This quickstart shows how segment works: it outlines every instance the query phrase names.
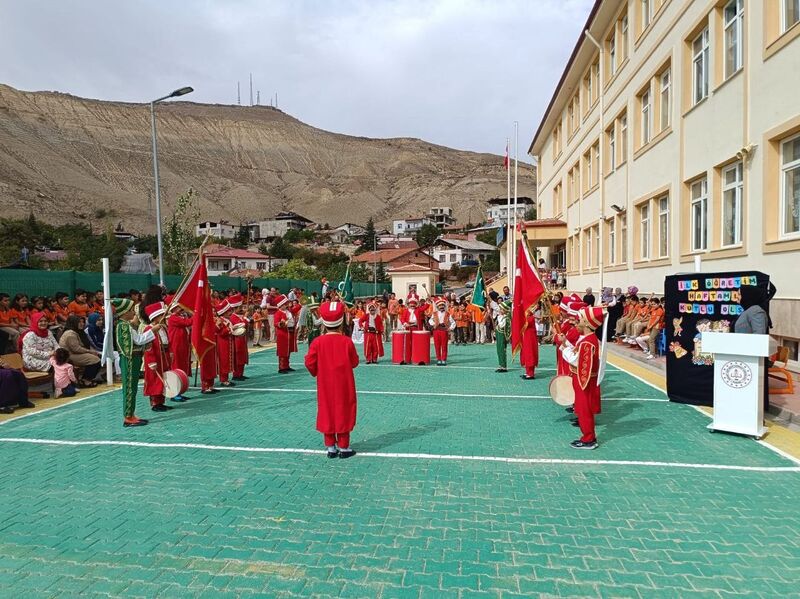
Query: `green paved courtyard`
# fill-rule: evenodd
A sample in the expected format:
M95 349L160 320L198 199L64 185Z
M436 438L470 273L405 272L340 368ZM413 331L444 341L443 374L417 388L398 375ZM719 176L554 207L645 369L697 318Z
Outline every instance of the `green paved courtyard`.
M328 596L358 597L663 597L791 596L800 594L800 467L750 439L707 432L708 418L690 407L668 403L661 392L610 366L598 430L601 447L593 452L577 452L568 445L578 435L564 411L546 397L553 366L552 349L546 347L537 381L521 381L517 372L494 374L494 347L454 347L447 368L361 364L357 370L359 414L351 445L361 454L350 460L327 460L315 428L314 382L294 359L298 372L278 376L274 351L252 355L248 381L214 396L199 396L166 414L152 414L151 427L123 429L118 391L0 425L0 506L0 597L215 597Z

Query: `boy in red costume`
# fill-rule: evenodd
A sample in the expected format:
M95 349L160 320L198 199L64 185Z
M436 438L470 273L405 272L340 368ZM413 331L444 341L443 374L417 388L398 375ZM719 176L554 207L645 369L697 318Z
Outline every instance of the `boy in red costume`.
M364 353L367 364L377 364L378 358L384 356L383 340L384 326L384 322L378 311L378 305L373 301L368 304L366 313L360 318L359 325L364 332Z
M169 350L167 333L164 329L154 326L166 312L167 307L162 301L145 306L144 312L146 323L140 332L145 333L151 329L155 333L153 340L145 348L143 359L144 381L143 394L149 397L152 411L157 412L170 411L172 407L165 405L164 372L170 368L171 358Z
M221 386L227 387L231 387L236 385L228 379L232 369L233 355L232 326L229 320L224 316L231 308L226 298L218 304L216 310L217 318L215 319L217 338L216 348L218 371Z
M295 371L290 366L290 353L297 351L296 335L297 323L295 315L289 308L289 299L284 295L277 297L276 307L277 309L274 316L274 324L276 335L277 353L279 365L278 372L284 374Z
M167 322L167 332L172 359L170 367L172 370L179 369L189 376L191 372L191 355L190 328L192 324L192 318L186 315L178 304L171 307ZM190 398L179 395L170 400L174 402L183 402ZM169 306L172 302L173 296L166 296L165 303Z
M248 319L243 314L244 309L243 305L244 301L244 297L239 293L235 293L228 297L228 301L233 311L229 318L232 328L232 335L231 339L233 352L232 359L233 381L240 381L248 379L244 374L245 365L249 363L249 357L247 335L247 329Z
M582 434L581 438L572 442L571 446L576 449L587 449L592 450L598 447L595 430L595 415L601 412L601 392L598 380L601 356L600 344L594 330L603 325L605 315L602 307L585 307L578 310L578 320L577 329L580 335L575 347L570 347L562 335L561 345L563 357L570 365L575 399L574 410Z
M448 302L443 298L439 298L434 301L436 309L431 316L429 320L429 324L433 329L433 339L437 362L437 365L443 366L446 365L448 354L448 344L450 332L454 330L456 326L456 321L448 312Z
M317 378L317 403L318 407L316 429L323 434L328 458L348 458L356 454L350 447L350 434L356 424L357 398L353 370L359 363L357 352L351 338L342 334L341 329L345 313L345 306L343 302L335 300L321 304L319 311L326 333L316 339L311 345L305 359L305 365L311 375Z
M522 344L520 354L520 363L525 369L525 373L520 376L525 380L531 380L535 379L535 368L538 364L539 351L538 350L538 339L536 331L536 322L534 312L536 305L534 304L525 312L526 324L522 339Z

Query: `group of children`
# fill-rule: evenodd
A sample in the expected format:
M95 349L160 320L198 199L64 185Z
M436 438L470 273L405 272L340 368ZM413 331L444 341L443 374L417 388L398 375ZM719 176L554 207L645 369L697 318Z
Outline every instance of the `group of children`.
M625 303L622 315L617 321L615 330L617 342L640 347L648 359L654 359L656 355L656 345L659 334L664 327L664 319L665 311L659 298L653 297L648 299L632 295L625 299Z

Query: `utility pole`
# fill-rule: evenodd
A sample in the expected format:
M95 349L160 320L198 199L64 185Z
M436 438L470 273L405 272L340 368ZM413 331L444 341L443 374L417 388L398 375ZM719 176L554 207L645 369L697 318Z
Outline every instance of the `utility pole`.
M260 90L257 90L256 101L256 105L260 105Z
M240 107L241 105L240 87L240 83L238 80L237 83L237 103Z

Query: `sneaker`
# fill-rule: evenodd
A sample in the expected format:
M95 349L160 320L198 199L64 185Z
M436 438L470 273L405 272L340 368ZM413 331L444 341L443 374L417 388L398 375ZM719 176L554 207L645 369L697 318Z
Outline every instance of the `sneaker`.
M171 402L181 403L185 401L187 399L179 395L170 399Z
M327 453L327 457L330 459L338 458L339 454L338 450L334 449L335 450L328 450Z
M580 440L576 440L570 443L572 448L577 449L593 450L597 448L598 444L596 440L594 441L585 442Z
M33 402L28 401L28 402L20 404L19 404L17 409L28 409L35 408L35 404L31 403Z
M123 424L124 427L136 427L148 425L149 420L136 418L131 420L125 420Z
M498 368L494 371L497 373L504 373L508 372L507 368Z
M523 374L519 376L524 380L534 380L535 378L535 376L528 376L527 374Z
M4 406L0 407L0 414L13 414L15 410L14 409L13 407L9 406Z
M342 459L346 459L355 455L356 453L355 451L349 448L345 448L347 449L339 449L338 456Z
M646 357L646 359L651 360L655 358L655 357L657 357L652 354L648 353Z
M574 407L572 406L565 408L565 411L569 413L574 413Z
M151 410L155 412L164 412L169 411L173 409L173 407L162 404L158 405L151 406Z

